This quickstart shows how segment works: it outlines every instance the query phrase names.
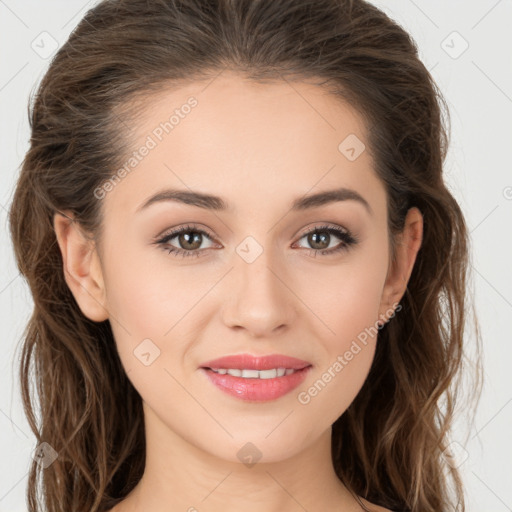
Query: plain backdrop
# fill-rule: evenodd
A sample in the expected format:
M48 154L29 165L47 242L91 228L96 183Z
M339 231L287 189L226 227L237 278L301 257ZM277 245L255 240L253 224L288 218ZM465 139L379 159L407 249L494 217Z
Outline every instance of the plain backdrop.
M512 376L512 337L507 322L512 316L512 177L509 151L512 144L512 5L511 0L373 0L375 4L404 27L417 42L421 58L432 74L448 102L451 116L451 144L445 168L447 182L464 211L472 240L472 276L476 307L482 330L485 386L474 426L461 418L452 434L454 459L462 471L467 491L468 512L512 512ZM0 160L1 164L0 181L0 322L2 355L0 362L0 512L26 512L25 492L29 464L35 448L35 441L24 415L18 385L18 348L23 330L31 312L32 302L28 287L16 269L7 226L7 214L20 164L28 146L29 134L27 107L29 95L43 76L54 50L63 43L84 14L97 1L71 0L0 0Z

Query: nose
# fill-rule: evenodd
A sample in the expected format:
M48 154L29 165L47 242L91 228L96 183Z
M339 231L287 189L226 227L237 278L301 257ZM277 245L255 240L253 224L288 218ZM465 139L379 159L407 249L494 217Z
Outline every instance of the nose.
M269 338L289 328L296 317L296 305L297 299L288 284L284 270L270 256L270 251L264 250L253 262L237 255L234 259L234 267L230 273L230 278L226 286L226 299L223 309L223 321L229 328L247 331L248 335L254 338Z

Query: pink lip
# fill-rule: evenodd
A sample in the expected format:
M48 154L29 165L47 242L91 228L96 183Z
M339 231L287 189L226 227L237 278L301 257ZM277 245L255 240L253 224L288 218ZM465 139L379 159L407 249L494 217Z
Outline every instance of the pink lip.
M294 358L278 354L260 357L255 357L248 354L244 354L225 357L206 362L202 365L201 370L213 384L226 393L242 400L263 402L276 399L290 392L304 381L311 367L311 363ZM214 372L211 368L264 370L276 368L284 368L297 370L292 374L269 379L261 379L237 377L227 374L222 375Z

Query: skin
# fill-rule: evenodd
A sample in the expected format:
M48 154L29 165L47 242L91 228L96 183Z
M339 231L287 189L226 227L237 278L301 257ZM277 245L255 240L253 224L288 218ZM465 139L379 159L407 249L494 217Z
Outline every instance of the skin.
M158 125L193 95L199 104L102 200L104 230L100 246L95 246L67 216L55 214L54 225L63 260L66 280L85 316L95 321L110 320L121 362L143 400L146 430L147 456L144 477L128 497L114 508L114 512L206 511L361 511L359 504L335 475L331 460L331 426L356 397L369 372L378 336L369 337L363 349L306 405L297 401L298 392L309 389L361 333L381 319L390 317L404 293L422 240L422 215L416 207L409 211L403 233L397 239L397 259L390 261L385 189L375 174L369 150L350 162L337 147L351 133L367 144L367 129L357 111L317 86L306 82L257 84L225 72L207 86L200 82L164 91L147 99L144 116L137 119L135 150ZM276 400L262 403L247 402L228 396L211 384L198 369L201 363L216 357L247 352L254 355L281 353L309 361L313 366L306 381L297 389ZM213 211L170 201L157 202L140 212L135 211L149 196L164 188L177 188L219 195L232 207L227 212ZM190 223L214 236L202 238L199 257L178 258L153 243L156 236ZM303 233L325 223L347 229L360 239L358 245L331 255L312 254L315 246ZM356 201L335 202L306 211L290 212L291 201L303 196L344 186L359 192L371 206L372 214ZM137 346L148 337L160 349L160 355L147 367L133 354ZM250 264L235 249L250 235L264 251ZM262 458L249 468L236 455L249 441L258 448ZM167 244L184 250L178 236ZM329 249L343 242L331 235ZM387 510L362 500L373 511Z

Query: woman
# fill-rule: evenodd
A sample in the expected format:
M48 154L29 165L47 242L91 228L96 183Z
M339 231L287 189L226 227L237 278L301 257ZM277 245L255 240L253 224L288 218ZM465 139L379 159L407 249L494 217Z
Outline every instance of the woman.
M444 101L407 33L378 9L361 0L154 0L106 0L91 9L59 51L39 87L31 112L32 139L17 185L10 220L18 265L31 287L35 308L24 341L21 376L24 405L40 448L31 469L27 493L30 511L44 510L35 493L41 476L46 510L131 512L249 510L437 511L464 510L462 482L446 451L464 345L468 236L462 211L442 180L447 138L441 115ZM28 383L31 360L37 374L41 424L36 424Z

